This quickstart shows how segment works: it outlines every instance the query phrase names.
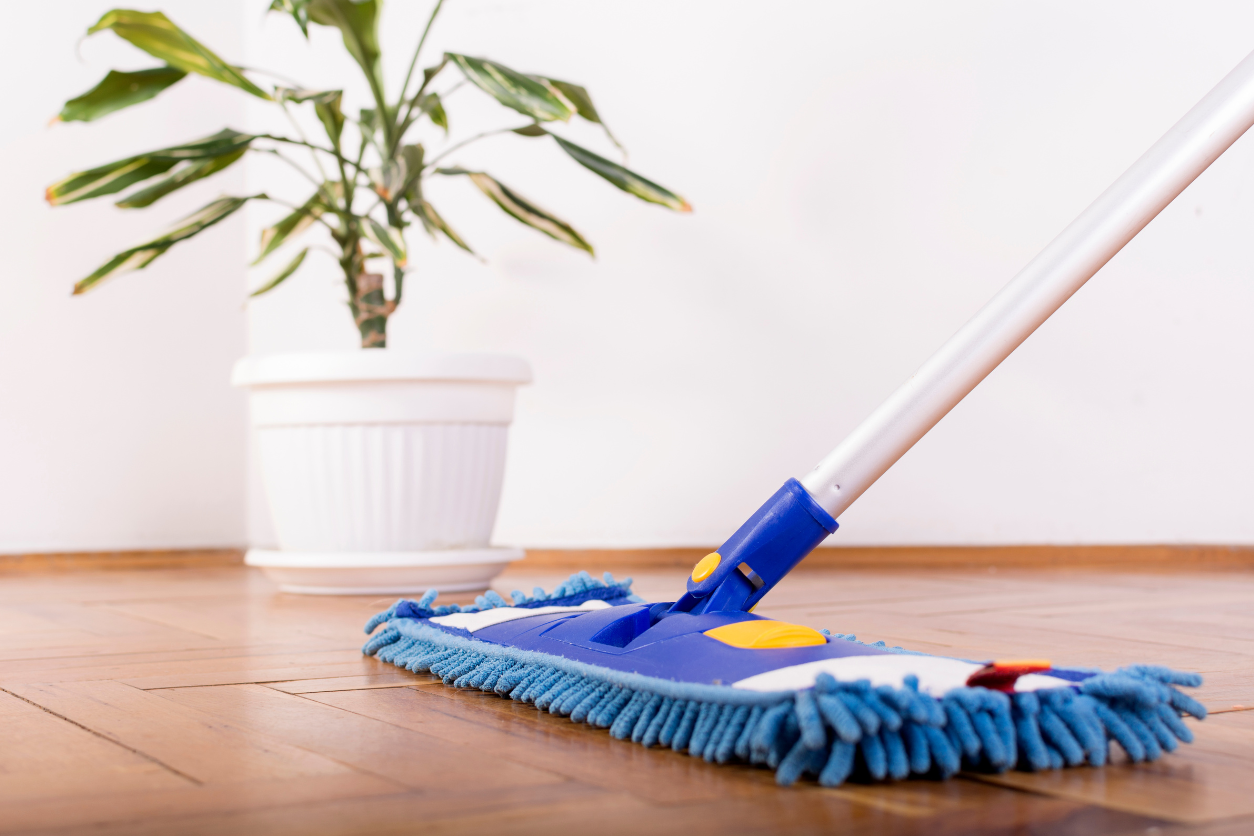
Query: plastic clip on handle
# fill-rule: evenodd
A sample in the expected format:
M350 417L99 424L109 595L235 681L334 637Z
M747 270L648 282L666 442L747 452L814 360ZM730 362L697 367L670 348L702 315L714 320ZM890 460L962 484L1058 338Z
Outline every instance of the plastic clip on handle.
M1254 123L1254 56L1252 52L960 329L924 365L799 482L791 480L716 552L699 563L688 583L688 592L673 609L692 612L749 608L826 536L818 531L835 531L835 519L851 504ZM810 537L796 535L808 527Z

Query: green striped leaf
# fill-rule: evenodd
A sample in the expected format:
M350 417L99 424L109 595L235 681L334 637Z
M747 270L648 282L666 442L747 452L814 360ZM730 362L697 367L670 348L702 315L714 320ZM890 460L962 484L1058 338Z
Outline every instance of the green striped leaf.
M399 160L404 164L406 172L406 179L401 192L407 201L411 203L421 199L422 173L425 150L423 145L418 143L401 146Z
M309 20L307 7L310 0L272 0L269 11L286 12L292 16L304 35L308 40L308 28Z
M547 79L548 83L555 88L573 104L579 116L587 120L599 124L603 123L595 107L587 90L583 86L553 79Z
M659 185L648 180L622 166L561 138L554 136L555 140L564 151L582 165L623 190L645 201L662 205L677 211L692 212L692 206L681 197Z
M409 180L410 173L404 155L392 160L388 160L383 166L371 168L368 172L371 180L371 187L385 202L392 203L401 197Z
M275 90L280 101L290 101L296 103L313 102L316 115L334 146L339 146L345 120L342 110L342 90L316 91L280 87Z
M345 48L365 72L378 101L382 101L383 82L378 34L379 0L309 0L300 4L302 13L312 22L340 29Z
M173 246L196 235L231 215L251 199L266 198L261 194L245 197L223 197L209 204L178 222L175 226L164 234L145 243L119 253L88 276L76 283L73 293L78 296L106 279L125 272L142 269Z
M554 79L546 79L549 83L565 96L575 107L578 115L588 121L601 125L607 137L618 147L622 149L621 145L605 123L594 105L587 89L580 85Z
M468 80L495 98L502 104L539 121L568 121L576 111L576 107L544 79L524 75L492 61L453 53L446 53L446 57L455 63Z
M333 91L314 100L315 113L335 148L339 147L340 141L345 120L342 110L342 91Z
M179 163L229 156L245 150L256 137L226 129L209 137L185 145L156 150L70 175L46 188L45 198L52 205L61 205L120 192L130 186L166 172Z
M92 121L113 112L151 99L186 76L186 71L168 66L134 72L110 71L101 82L85 93L66 102L56 119L63 122L76 121Z
M423 82L421 86L424 90L429 85L433 78L441 72L447 64L449 60L447 53L441 60L439 64L423 69Z
M409 203L411 208L419 217L427 231L433 234L437 230L441 232L460 248L473 255L475 254L471 247L449 226L430 203L424 199Z
M424 94L419 100L416 107L420 111L428 115L433 124L443 129L447 135L449 128L448 118L439 95L435 93Z
M263 99L270 100L271 96L250 81L236 69L174 24L162 12L142 12L125 9L115 9L105 13L99 21L88 30L88 36L104 30L110 30L140 49L177 69L198 74L235 87Z
M407 250L404 238L401 230L385 226L366 216L363 220L363 231L367 237L381 248L393 261L397 267L405 267L407 263Z
M485 173L458 168L436 169L439 174L448 176L465 175L486 195L504 211L517 220L561 242L595 255L592 245L570 225L532 203Z
M374 108L364 108L360 110L358 123L365 137L373 137L381 128L381 121L378 110Z
M318 195L313 195L301 206L270 227L262 230L260 243L261 251L252 264L257 265L288 240L299 235L315 223L317 218L325 212L325 208Z
M140 208L147 207L161 198L192 183L212 175L228 167L243 157L247 149L243 147L237 151L184 165L168 177L146 188L133 192L123 199L114 204L121 208Z
M45 199L51 205L56 206L120 192L134 184L166 172L177 164L178 160L137 157L124 160L72 175L48 187L45 192Z
M280 272L258 289L250 294L250 298L254 298L264 294L274 289L294 273L302 264L309 251L308 246L299 252L292 261L287 264Z

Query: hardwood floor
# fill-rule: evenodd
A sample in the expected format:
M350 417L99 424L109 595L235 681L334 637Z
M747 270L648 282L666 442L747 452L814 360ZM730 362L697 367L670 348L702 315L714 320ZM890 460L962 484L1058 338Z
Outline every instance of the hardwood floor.
M1059 663L1110 666L1149 661L1202 672L1207 682L1197 695L1216 713L1194 727L1198 742L1154 764L1036 774L965 775L949 782L911 781L891 785L777 788L769 771L740 766L715 766L669 751L649 750L506 699L451 688L360 655L363 622L392 599L280 595L260 574L225 560L177 568L39 571L28 561L20 572L0 573L0 833L197 834L583 833L1102 834L1254 834L1254 623L1254 575L1248 571L1114 572L1087 569L1009 569L969 556L950 569L849 570L831 560L788 577L757 611L763 614L929 652L977 658L1047 657ZM672 600L681 591L686 568L669 568L667 558L636 572L636 591L650 600ZM517 567L495 584L501 591L553 585L570 572L551 556ZM586 569L624 571L613 553L599 553L606 562Z

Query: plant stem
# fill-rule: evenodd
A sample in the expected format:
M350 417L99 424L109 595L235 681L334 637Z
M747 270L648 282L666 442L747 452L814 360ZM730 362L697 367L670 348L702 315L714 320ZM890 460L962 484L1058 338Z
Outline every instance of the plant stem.
M460 142L443 151L424 165L423 170L431 168L442 159L457 150L480 139L516 130L516 128L504 128L478 134ZM530 127L526 125L519 127Z
M297 171L314 185L320 191L324 188L324 183L318 180L297 163L284 155L276 149L251 149L260 153L264 153L272 155L282 160Z
M403 290L403 285L405 276L405 272L402 268L398 267L393 262L394 280L394 294L392 302L393 309L401 303Z
M352 208L358 186L357 175L362 171L361 162L365 156L366 144L364 139L359 149L356 161L344 161L352 165L356 173L350 184L347 176L347 172L342 163L340 165L340 175L344 184L344 209L346 216L356 218Z
M429 18L415 50L401 89L397 104L397 112L404 102L408 86L429 32L445 0L438 0Z
M388 319L395 308L395 302L386 300L383 290L383 275L375 273L363 273L357 276L355 302L355 319L362 337L362 348L386 348L386 328Z
M378 110L380 121L384 131L384 138L386 146L391 147L393 134L395 130L395 126L389 118L389 110L382 85L382 80L369 72L365 73Z
M358 163L353 163L347 160L339 153L335 150L301 140L267 134L260 134L255 137L261 139L265 139L282 143L302 146L331 155L342 161L351 163L359 173L364 173L369 174L359 165L360 159Z
M301 140L308 144L308 138L300 125L291 113L285 101L280 98L278 103L288 120L301 138ZM314 147L310 143L310 154L320 175L325 182L328 178Z
M256 199L272 202L296 211L300 211L302 207L287 201L280 199L271 197L267 195ZM310 218L315 222L320 223L333 233L339 231L319 216L311 213L307 213Z
M336 213L341 216L346 225L350 216L348 210L340 211L334 196L326 187L325 181L320 182L294 161L284 155L276 149L251 149L257 152L270 154L284 161L312 183L323 197L326 203L335 208Z
M358 158L358 164L364 157L364 150L367 145L374 147L379 154L381 159L386 157L384 150L377 142L373 136L373 132L367 133L363 124L358 120L346 117L347 121L357 125L362 136L362 144L361 153Z
M409 82L428 34L444 0L438 0L434 8L416 48L398 99L396 110L399 117L401 104L404 104ZM397 121L397 134L389 144L390 154L394 155L404 135L404 126L408 126L414 107L432 78L424 78L423 82L409 102L404 117Z
M346 216L351 217L352 209L352 203L355 196L356 184L356 177L350 185L348 180L343 158L337 155L337 162L343 186L344 209Z
M361 164L367 148L367 144L364 140L361 144L357 158L353 165L357 172L362 172ZM346 209L351 212L351 205L355 195L355 187L353 192L346 196ZM354 179L354 186L356 181Z
M439 94L439 96L442 101L446 100L452 93L465 86L470 82L464 79L455 84L447 90Z
M305 89L304 85L290 77L271 71L259 68L236 65L235 69L242 71L256 73L283 81L290 85L295 89Z

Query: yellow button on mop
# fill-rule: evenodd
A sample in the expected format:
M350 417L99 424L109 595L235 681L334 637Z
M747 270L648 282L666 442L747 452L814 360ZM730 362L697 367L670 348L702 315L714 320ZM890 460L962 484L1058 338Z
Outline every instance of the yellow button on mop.
M763 649L768 648L785 648L826 644L826 636L808 627L782 622L767 620L752 620L725 625L704 632L705 635L734 647Z
M717 551L704 557L695 565L691 575L693 582L699 583L709 577L717 568L721 561L721 556Z

